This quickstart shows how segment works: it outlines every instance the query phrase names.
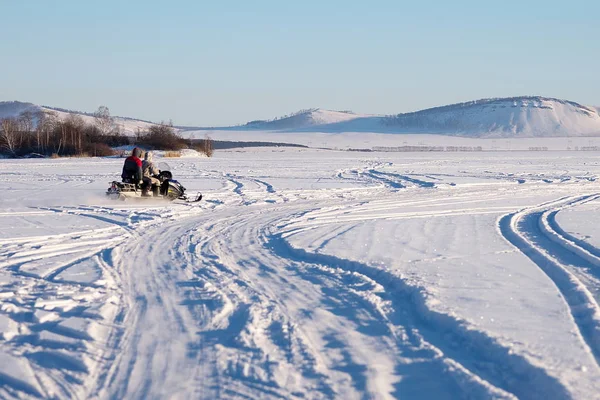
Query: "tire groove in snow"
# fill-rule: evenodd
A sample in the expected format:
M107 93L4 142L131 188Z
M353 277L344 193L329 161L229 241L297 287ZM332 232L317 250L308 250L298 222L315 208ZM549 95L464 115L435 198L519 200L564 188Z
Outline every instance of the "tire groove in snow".
M186 373L178 376L149 375L146 379L153 379L154 383L140 381L127 389L118 368L109 375L108 384L121 389L99 392L138 397L161 390L154 385L187 376L196 388L184 386L181 393L207 394L202 388L212 388L214 395L283 397L293 395L270 383L272 378L262 374L270 370L264 359L271 345L281 349L282 358L293 368L309 368L300 374L309 379L315 361L311 359L314 349L301 343L305 335L286 309L287 305L282 299L266 296L260 285L286 285L293 285L295 281L285 281L295 276L281 268L290 263L308 268L338 268L363 275L381 285L389 295L395 310L386 322L383 316L378 317L383 325L391 323L392 330L401 326L398 315L406 312L413 323L406 327L407 335L420 336L437 348L441 366L462 388L454 395L481 398L494 397L513 398L513 394L525 399L544 394L547 398L568 397L565 388L545 371L532 365L523 357L514 354L481 332L469 330L462 322L428 309L425 295L388 271L363 264L293 248L281 235L267 233L274 225L302 210L301 206L270 209L263 215L259 209L224 219L214 215L163 225L140 236L139 240L125 247L140 254L149 253L145 258L153 259L154 250L159 260L169 260L171 270L155 262L152 281L172 281L167 291L182 287L189 291L188 296L199 296L199 302L185 303L183 296L180 306L209 304L210 298L200 290L210 286L230 298L232 308L217 326L198 327L198 315L191 314L187 327L200 328L211 334L198 337L188 336L184 343L196 343L195 347L187 347L187 353L193 355ZM145 244L157 235L180 238L171 249L158 246L154 249ZM325 378L317 392L303 392L313 397L330 397L338 393L329 389ZM276 326L295 326L287 331L290 339L277 340L278 334L263 334L277 331ZM123 358L120 362L146 362L138 359L148 357L148 351ZM124 344L134 346L143 336L125 336ZM146 278L144 273L127 278L136 280L135 285L141 285ZM164 315L181 332L177 316ZM164 293L170 304L175 305L173 294ZM243 342L226 342L233 337L244 337ZM342 285L329 295L342 295ZM331 343L340 346L336 335L331 335ZM204 316L206 324L219 313ZM323 284L315 281L317 289L328 289ZM332 285L340 277L327 278ZM248 273L256 269L255 281ZM124 259L117 257L114 264L119 265ZM373 312L377 312L376 307L366 304ZM256 239L262 237L265 243L256 243ZM205 219L205 229L198 228ZM132 273L140 266L130 266ZM368 394L357 386L358 393ZM171 335L169 341L180 340ZM290 348L294 348L295 355L290 355ZM157 299L146 298L152 303ZM125 324L130 328L126 317Z
M414 328L422 335L425 340L440 350L447 359L450 369L465 369L469 372L461 377L465 381L460 383L467 394L476 398L497 397L512 397L509 393L523 399L546 397L551 398L562 398L569 397L567 390L557 379L548 375L545 370L533 365L525 358L512 352L510 348L504 346L482 332L470 329L462 322L444 314L439 313L428 308L426 295L420 290L405 283L403 279L384 269L326 254L312 253L293 247L280 233L271 236L270 247L281 256L302 262L319 264L365 275L385 288L396 310L403 310L409 313L410 318L415 324ZM454 349L448 342L456 344Z
M281 304L253 287L258 283L244 273L256 265L236 259L234 250L229 247L234 243L239 243L244 246L247 236L238 241L233 239L231 235L244 235L248 229L254 229L257 223L263 223L260 219L252 223L253 219L245 215L223 219L216 228L211 222L204 228L210 233L194 245L195 253L204 260L204 266L195 271L197 287L202 287L217 291L226 301L222 312L216 313L215 318L202 329L204 338L218 348L217 358L226 366L218 378L222 382L218 385L228 396L254 397L258 395L277 398L286 398L304 393L306 388L295 394L286 389L286 385L280 386L273 374L273 368L281 364L283 374L289 374L291 378L298 373L307 379L302 383L313 387L305 396L330 398L335 394L328 385L324 376L314 369L314 360L294 325L279 311ZM257 255L253 253L252 258L256 259ZM203 320L199 314L197 320ZM197 295L196 291L189 295ZM280 360L278 353L283 355Z
M595 195L586 195L557 201L523 210L519 212L506 215L499 220L499 228L502 235L520 251L533 261L554 283L569 308L573 321L582 340L587 346L597 365L600 365L600 308L590 290L599 289L587 287L578 277L587 277L583 269L596 267L590 261L591 252L587 251L575 242L571 242L561 235L562 230L556 230L557 225L549 211L555 212L563 208L577 205L599 197Z

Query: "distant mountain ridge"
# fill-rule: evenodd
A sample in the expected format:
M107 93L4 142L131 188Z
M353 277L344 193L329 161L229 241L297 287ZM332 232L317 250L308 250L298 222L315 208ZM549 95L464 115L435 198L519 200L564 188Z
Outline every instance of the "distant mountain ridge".
M539 96L519 96L521 97L483 99L431 108L419 111L386 116L378 115L364 115L318 109L307 109L291 115L268 121L253 121L241 126L210 128L216 130L259 130L283 132L323 132L330 133L353 132L367 132L396 134L411 133L423 133L472 137L550 137L573 136L600 136L600 108L590 107L571 101Z
M395 134L412 133L422 133L474 137L557 137L600 136L600 107L590 107L571 101L539 96L519 96L521 97L483 99L431 108L419 111L386 116L357 114L349 111L334 111L317 108L306 109L295 113L271 120L255 120L240 126L214 127L194 127L176 126L182 130L274 131L279 132L321 132L330 133L353 132L366 132ZM0 102L0 118L15 117L24 110L43 110L56 112L62 118L69 114L79 114L82 118L93 120L92 114L19 102ZM137 129L146 130L153 122L125 117L114 117L116 121L125 133L134 133Z

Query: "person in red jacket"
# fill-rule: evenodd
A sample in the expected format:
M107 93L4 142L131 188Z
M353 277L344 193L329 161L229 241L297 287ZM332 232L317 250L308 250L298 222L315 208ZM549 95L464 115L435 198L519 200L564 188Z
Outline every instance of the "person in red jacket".
M142 167L142 162L140 158L142 153L141 149L135 147L132 152L132 155L128 157L125 161L123 168L122 174L122 178L123 182L128 183L132 183L137 185L141 185L143 176Z

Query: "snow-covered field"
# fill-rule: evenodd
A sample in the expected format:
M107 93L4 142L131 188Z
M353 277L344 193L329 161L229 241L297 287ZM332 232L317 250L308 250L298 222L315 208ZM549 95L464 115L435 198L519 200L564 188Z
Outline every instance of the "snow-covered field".
M341 133L321 132L293 132L222 130L190 130L179 133L185 138L202 139L208 136L215 140L249 142L253 141L277 143L297 144L307 146L311 148L321 148L341 150L354 149L398 152L410 147L427 151L432 148L436 151L452 151L451 148L469 148L474 151L480 148L485 151L544 151L555 150L600 151L600 137L564 137L542 138L474 138L425 134L390 134L371 132L345 132Z
M275 148L216 152L213 158L168 159L175 176L192 194L202 190L206 199L196 204L160 204L109 202L102 197L108 182L119 175L123 159L0 160L0 238L0 398L8 398L318 398L459 398L600 399L600 234L598 219L600 197L598 152L364 153Z

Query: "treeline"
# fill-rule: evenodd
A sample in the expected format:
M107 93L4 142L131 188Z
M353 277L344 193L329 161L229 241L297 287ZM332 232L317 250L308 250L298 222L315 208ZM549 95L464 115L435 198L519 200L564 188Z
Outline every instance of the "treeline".
M128 139L114 126L109 125L98 116L97 123L93 124L86 123L80 115L70 114L61 120L56 112L34 111L25 111L15 118L5 118L0 120L0 151L4 154L10 156L22 156L30 154L66 156L83 155L103 156L113 154L112 147L128 144Z
M483 151L483 148L480 146L437 146L416 145L412 146L407 146L391 147L377 146L373 147L373 151L384 152L474 152Z
M214 150L223 150L239 148L260 147L286 147L309 148L305 145L286 143L274 142L250 141L226 141L212 140L212 146ZM190 146L194 148L203 146L206 140L191 139L190 142Z
M0 154L12 157L18 157L36 154L42 156L108 156L116 154L112 148L127 145L138 145L149 149L177 151L186 148L193 148L210 156L212 155L212 141L208 137L192 145L178 135L171 123L161 123L150 126L147 131L138 131L135 136L126 136L115 122L107 107L101 106L93 115L93 122L88 122L79 114L70 114L64 119L59 118L57 113L50 111L24 111L18 117L0 119Z

